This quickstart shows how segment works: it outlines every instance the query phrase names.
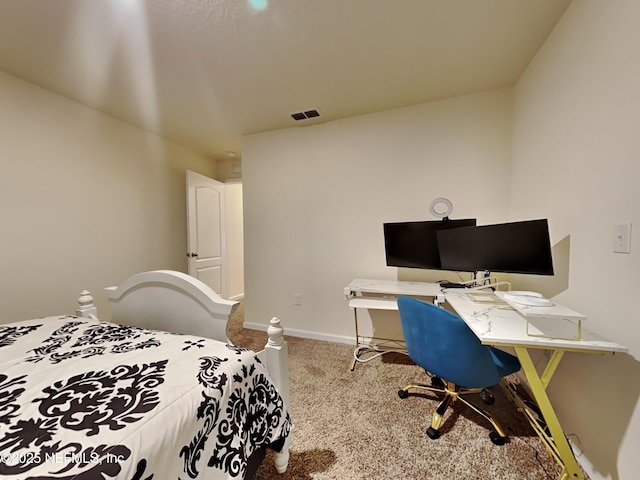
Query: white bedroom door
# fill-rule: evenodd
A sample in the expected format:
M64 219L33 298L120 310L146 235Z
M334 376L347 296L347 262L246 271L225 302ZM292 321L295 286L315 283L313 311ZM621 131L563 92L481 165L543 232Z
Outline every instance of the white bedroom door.
M225 209L224 184L188 169L186 178L187 186L187 240L188 274L200 279L222 297L227 299L227 276L225 242Z

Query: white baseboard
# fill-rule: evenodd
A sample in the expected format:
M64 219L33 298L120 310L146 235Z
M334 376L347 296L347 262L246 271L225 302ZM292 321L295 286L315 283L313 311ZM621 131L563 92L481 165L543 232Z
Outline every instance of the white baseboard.
M287 328L285 324L284 329L284 334L290 336L323 341L355 345L355 337L343 336L327 334L303 330ZM254 323L243 322L243 328L262 331L266 331L269 325Z
M589 479L594 480L606 480L594 467L590 460L585 456L581 450L574 445L571 445L571 447L578 463L587 474Z

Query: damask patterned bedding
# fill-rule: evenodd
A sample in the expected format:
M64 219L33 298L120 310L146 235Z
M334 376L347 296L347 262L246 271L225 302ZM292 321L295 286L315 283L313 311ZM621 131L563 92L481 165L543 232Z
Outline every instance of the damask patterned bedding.
M161 332L68 316L38 319L0 326L0 475L9 479L47 479L86 480L121 479L134 480L243 478L248 457L259 447L268 445L277 450L281 449L291 429L290 418L264 367L253 352L204 338Z

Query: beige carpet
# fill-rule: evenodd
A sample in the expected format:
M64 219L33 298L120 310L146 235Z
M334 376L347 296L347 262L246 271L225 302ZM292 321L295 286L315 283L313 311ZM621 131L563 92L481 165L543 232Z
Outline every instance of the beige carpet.
M494 389L496 404L487 408L498 420L511 437L504 446L495 446L488 437L490 429L486 421L467 408L456 408L445 417L439 440L431 440L425 433L437 401L433 395L412 396L402 401L396 392L407 383L427 380L422 370L402 354L388 354L365 364L359 364L354 373L349 370L354 347L348 345L288 337L289 350L291 401L290 410L294 425L289 468L283 476L276 473L269 454L257 473L256 479L300 480L309 479L369 480L412 479L494 479L535 480L557 478L559 469L531 428L498 387ZM266 343L266 333L242 328L242 311L240 307L230 326L230 338L237 345L258 350Z

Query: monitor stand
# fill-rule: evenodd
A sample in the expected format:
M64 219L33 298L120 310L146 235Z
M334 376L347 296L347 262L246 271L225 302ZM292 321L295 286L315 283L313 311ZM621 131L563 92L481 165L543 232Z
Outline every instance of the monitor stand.
M467 285L460 283L445 281L441 281L437 283L439 284L441 288L467 288Z

